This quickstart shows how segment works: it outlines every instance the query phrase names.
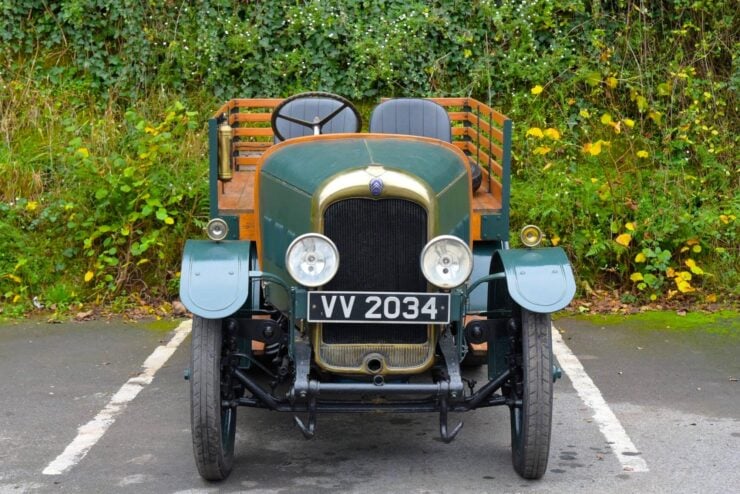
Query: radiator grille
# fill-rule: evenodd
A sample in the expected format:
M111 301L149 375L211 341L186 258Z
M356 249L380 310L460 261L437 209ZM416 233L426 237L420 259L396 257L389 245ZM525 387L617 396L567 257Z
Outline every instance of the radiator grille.
M328 207L324 216L324 233L335 242L341 258L338 274L323 290L350 291L421 292L427 291L427 284L419 265L420 254L427 240L427 213L423 207L415 203L400 199L376 199L354 198L335 203ZM322 341L328 344L420 344L428 341L427 325L333 324L323 324Z

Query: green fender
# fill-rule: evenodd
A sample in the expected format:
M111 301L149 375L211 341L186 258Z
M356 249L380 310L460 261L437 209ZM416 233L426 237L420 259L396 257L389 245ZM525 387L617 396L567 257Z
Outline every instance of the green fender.
M576 286L572 269L564 250L558 247L550 248L497 250L494 255L499 257L505 273L508 291L510 296L518 305L533 312L542 313L550 313L561 309L568 305L575 294Z
M187 240L184 251L181 270L180 291L181 301L190 312L199 316L210 319L218 319L226 317L234 313L244 305L249 295L249 272L252 253L251 242L245 241L227 241L217 242L206 240Z

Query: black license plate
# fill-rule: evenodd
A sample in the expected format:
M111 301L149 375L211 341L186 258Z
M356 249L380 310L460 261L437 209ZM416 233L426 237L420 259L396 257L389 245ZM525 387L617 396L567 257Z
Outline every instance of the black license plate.
M450 294L426 293L361 292L308 291L308 322L376 323L417 324L421 323L434 324L448 324L450 319Z

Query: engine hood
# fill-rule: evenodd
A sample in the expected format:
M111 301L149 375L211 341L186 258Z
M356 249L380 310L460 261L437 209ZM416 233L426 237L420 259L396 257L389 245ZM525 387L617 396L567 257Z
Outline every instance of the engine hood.
M261 173L285 183L309 195L313 194L322 183L345 170L377 165L390 169L402 170L425 182L436 195L468 173L465 155L454 146L434 139L406 136L371 134L333 134L335 135L314 136L290 140L276 146L263 158Z

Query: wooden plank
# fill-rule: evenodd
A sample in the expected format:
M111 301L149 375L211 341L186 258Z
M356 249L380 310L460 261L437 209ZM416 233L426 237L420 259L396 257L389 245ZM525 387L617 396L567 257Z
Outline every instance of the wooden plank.
M231 124L235 123L248 122L270 122L271 120L272 113L266 112L262 113L234 113L230 115L229 122Z
M233 129L233 135L236 137L242 137L247 136L251 137L260 136L266 136L271 137L274 135L272 130L270 127L258 128L247 127L245 128L239 127Z
M472 206L474 212L492 212L501 210L501 197L500 192L496 194L497 190L500 186L497 181L493 180L491 182L495 193L491 193L488 188L488 183L487 176L484 175L482 184L473 196Z
M238 166L256 166L261 158L261 156L238 156L233 159L234 164Z
M469 113L464 111L455 111L449 112L448 110L448 114L452 122L463 122L467 121L470 122L469 115Z
M254 191L255 171L238 171L234 173L231 181L221 183L218 192L218 209L223 214L239 215L254 212Z
M265 142L243 141L234 141L232 145L234 150L241 151L248 151L253 150L257 152L262 152L274 144L271 142Z
M469 98L427 98L441 105L446 107L451 106L469 106L469 101L476 101Z
M239 216L239 240L251 240L256 241L258 240L256 218L256 213L246 213Z
M472 215L471 222L471 234L473 240L481 240L481 214L474 211Z
M255 107L274 108L284 100L281 98L254 98L250 99L238 98L237 99L233 99L234 107L243 108L257 108Z

